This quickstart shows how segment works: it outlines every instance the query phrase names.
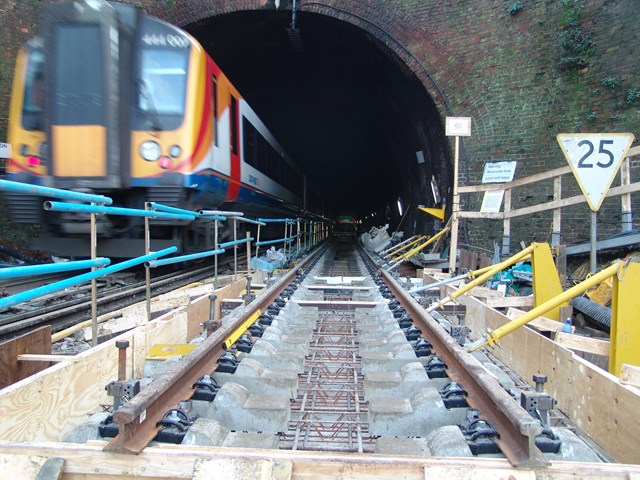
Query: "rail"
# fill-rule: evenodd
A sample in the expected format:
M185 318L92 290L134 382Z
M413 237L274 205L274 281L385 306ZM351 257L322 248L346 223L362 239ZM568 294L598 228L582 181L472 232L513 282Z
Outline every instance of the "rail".
M378 271L381 277L407 313L419 327L429 331L428 336L433 349L448 367L449 376L454 381L463 385L468 393L467 401L471 407L477 409L489 420L499 433L498 442L501 449L513 465L519 467L540 467L548 465L548 461L535 445L535 437L542 432L540 423L536 421L514 402L511 396L496 382L494 377L486 371L478 361L461 347L389 273L379 267L369 253L365 252L371 263Z
M232 315L226 323L184 357L177 367L153 382L114 413L114 421L119 425L119 434L105 447L106 451L133 454L139 454L155 436L158 430L157 423L168 409L189 397L195 383L202 375L209 374L217 368L217 360L224 351L224 341L259 310L264 311L278 296L306 265L323 252L321 248L298 264L261 295L240 311Z

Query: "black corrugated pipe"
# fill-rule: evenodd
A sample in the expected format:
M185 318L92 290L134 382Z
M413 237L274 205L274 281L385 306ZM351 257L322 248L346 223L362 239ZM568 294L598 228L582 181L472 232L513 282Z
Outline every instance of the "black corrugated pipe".
M592 318L598 323L608 328L611 326L611 308L599 304L586 297L577 297L573 299L573 307L577 310L587 315Z

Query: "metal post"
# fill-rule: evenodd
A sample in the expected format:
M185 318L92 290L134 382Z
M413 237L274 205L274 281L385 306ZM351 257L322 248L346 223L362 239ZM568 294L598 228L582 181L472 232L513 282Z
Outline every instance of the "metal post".
M285 221L284 226L284 237L285 241L283 243L283 254L286 262L286 255L287 245L286 238L288 238L288 234L287 236L288 230L288 222Z
M91 279L91 288L92 302L91 307L92 329L92 346L97 346L98 342L97 321L97 279ZM91 228L90 238L91 244L91 259L95 261L97 257L97 239L96 218L96 214L92 213L90 216ZM96 270L96 267L92 268L92 272Z
M451 232L449 258L449 273L453 275L456 270L456 264L458 228L459 227L458 222L459 198L458 193L458 174L459 152L459 136L455 136L454 172L453 187L453 196Z
M237 244L233 246L234 260L234 271L233 280L235 283L237 276ZM236 218L232 216L233 228L233 240L237 242L237 231L236 226L237 228Z
M258 227L256 239L256 250L255 254L256 262L258 262L258 256L260 239L261 227L262 225L259 224Z
M218 259L217 254L214 258L214 284L213 282L214 289L217 288L218 284ZM214 220L214 243L217 247L218 243L218 220Z
M129 346L129 341L121 340L116 342L116 346L118 349L118 382L126 381L126 359L127 361L126 351Z
M146 294L146 305L147 321L150 322L151 320L151 293L150 278L151 276L150 271L150 267L145 266L145 272ZM150 232L149 217L144 217L145 239L145 255L150 254ZM149 208L148 206L145 206L145 210Z
M590 245L590 272L595 273L597 269L597 254L596 250L597 244L597 212L591 211Z
M247 258L247 273L252 276L252 269L250 264L251 262L251 247L249 239L250 237L250 233L248 230L246 233L246 237L247 241L246 244L247 254L246 252Z

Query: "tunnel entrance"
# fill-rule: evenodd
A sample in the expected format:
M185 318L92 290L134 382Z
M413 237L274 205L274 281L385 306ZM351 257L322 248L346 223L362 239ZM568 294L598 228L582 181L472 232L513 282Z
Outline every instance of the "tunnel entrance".
M417 205L435 206L432 182L445 199L449 193L452 175L449 149L439 112L427 89L395 52L365 30L345 21L317 13L297 12L295 32L291 30L292 12L268 10L231 13L207 18L182 27L196 37L306 174L325 202L325 213L333 218L343 213L350 213L363 220L363 229L388 223L394 231L398 226L407 233L433 231L435 222L417 211Z

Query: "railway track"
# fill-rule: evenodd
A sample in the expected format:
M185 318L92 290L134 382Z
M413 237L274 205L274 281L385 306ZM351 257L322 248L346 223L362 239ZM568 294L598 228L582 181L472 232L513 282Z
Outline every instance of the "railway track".
M101 436L109 441L104 451L139 454L153 441L199 445L366 454L487 457L506 457L514 466L538 468L548 464L550 459L597 461L598 455L582 444L576 435L556 422L552 427L543 421L554 404L545 393L508 381L459 346L442 316L436 321L390 275L378 270L372 259L349 244L326 245L280 277L260 296L229 314L219 329L205 338L164 373L149 376L138 394L115 401L117 408L101 422ZM140 379L119 379L119 386L136 385ZM232 335L237 343L224 347Z

